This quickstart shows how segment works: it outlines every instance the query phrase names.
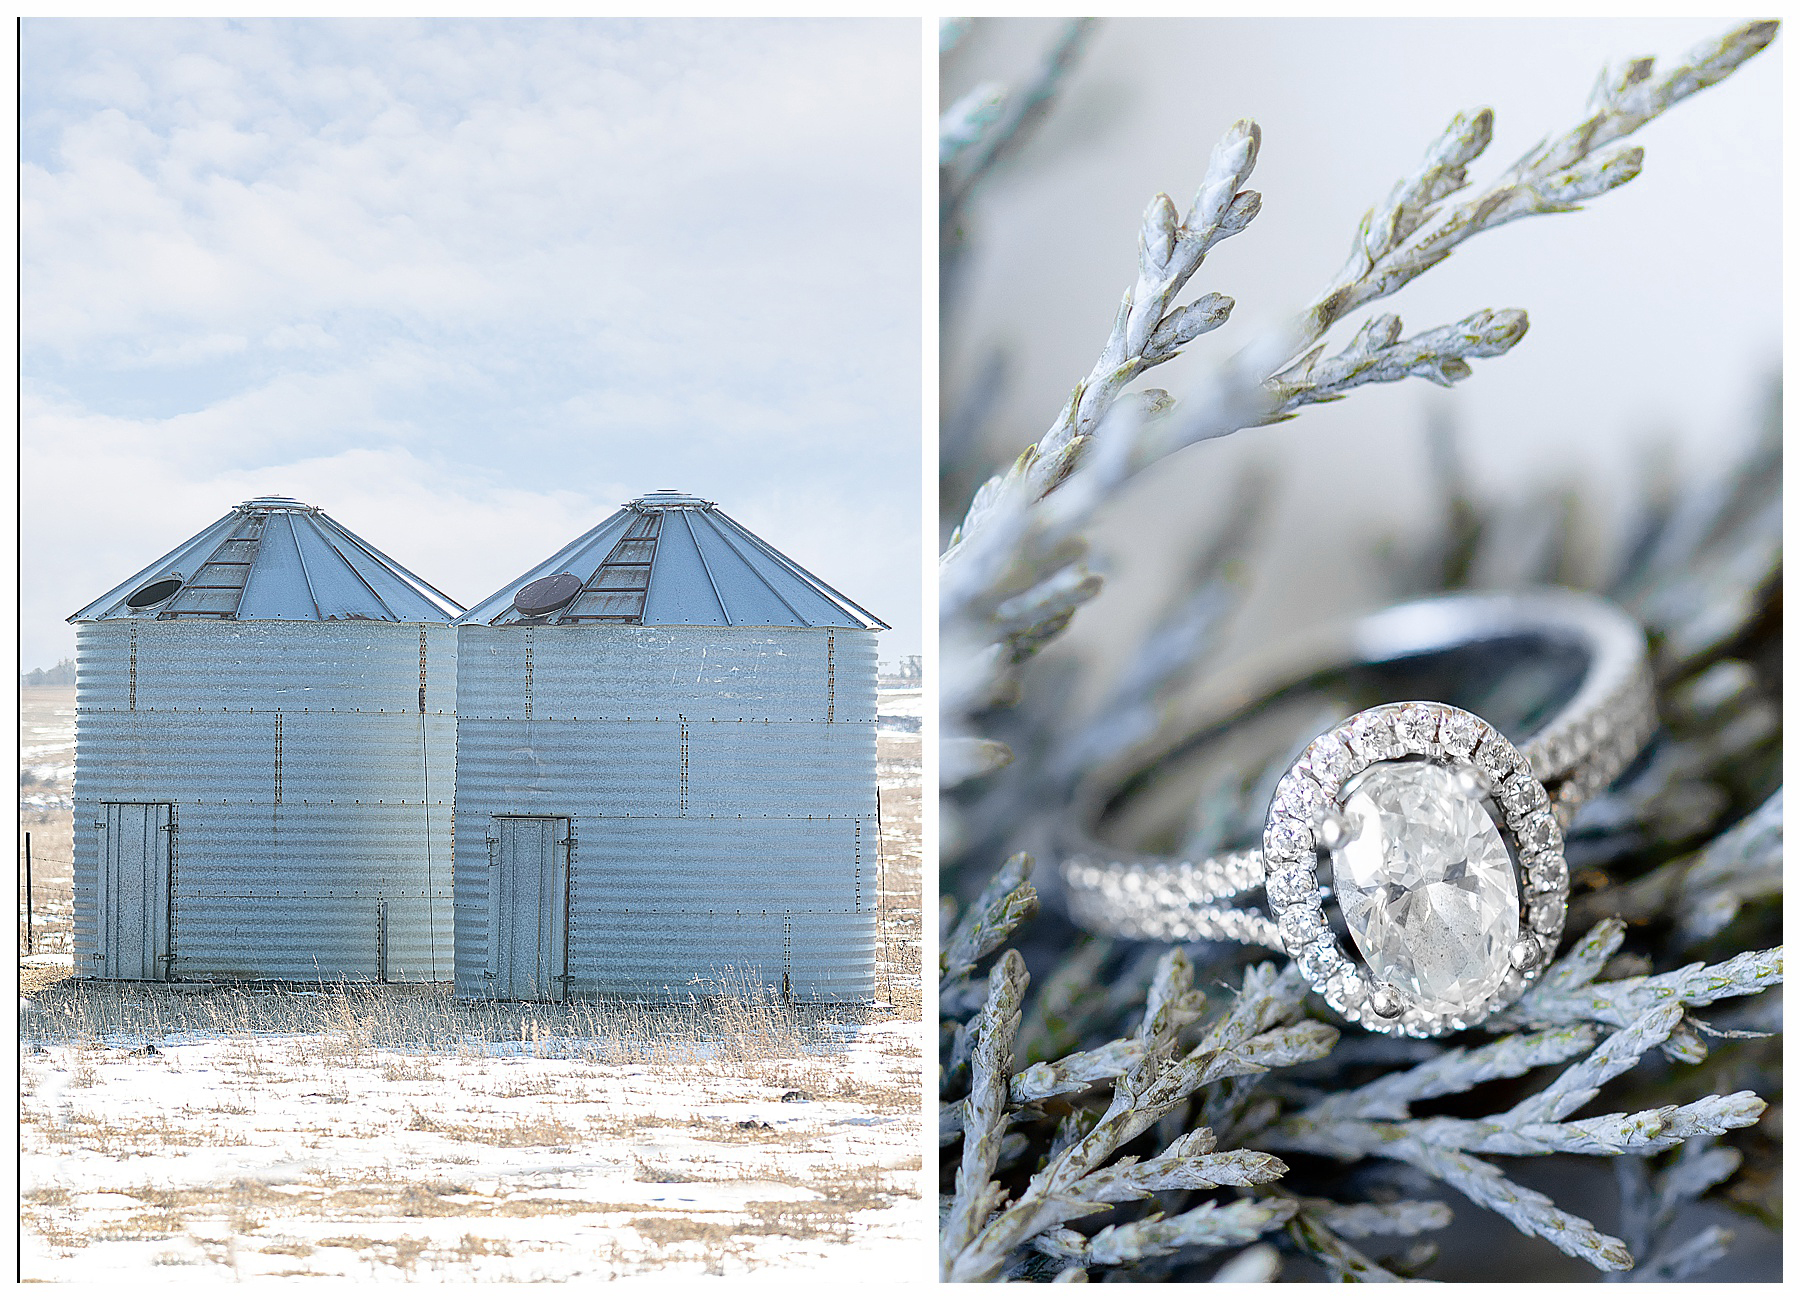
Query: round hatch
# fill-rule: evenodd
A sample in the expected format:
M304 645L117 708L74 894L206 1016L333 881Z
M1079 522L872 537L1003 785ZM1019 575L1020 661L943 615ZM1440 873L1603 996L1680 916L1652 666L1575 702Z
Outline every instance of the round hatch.
M178 578L165 578L147 584L134 592L126 598L126 605L133 609L143 609L160 604L168 600L182 588L183 582Z
M668 489L663 489L640 498L628 504L636 507L653 509L691 507L707 508L714 504L704 498Z
M519 589L514 598L514 606L522 615L533 617L548 614L568 605L581 590L583 582L573 574L562 572L532 581Z

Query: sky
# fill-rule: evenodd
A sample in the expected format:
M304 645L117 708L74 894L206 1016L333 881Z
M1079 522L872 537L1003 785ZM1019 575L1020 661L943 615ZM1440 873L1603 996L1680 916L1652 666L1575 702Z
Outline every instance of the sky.
M633 497L665 487L700 494L888 623L882 660L920 651L920 48L916 21L334 20L29 20L21 28L21 666L46 666L74 652L66 616L251 496L282 493L318 506L466 606L480 600Z
M1290 629L1387 600L1377 548L1395 537L1420 542L1441 518L1430 485L1425 430L1433 418L1453 425L1468 472L1483 493L1511 506L1537 494L1571 488L1582 500L1583 558L1603 567L1654 464L1689 482L1722 468L1756 433L1782 358L1782 35L1728 79L1675 106L1630 138L1646 154L1640 176L1572 213L1531 217L1480 235L1394 296L1354 314L1327 339L1334 352L1374 313L1399 314L1408 336L1486 309L1525 309L1531 329L1507 356L1474 361L1474 374L1448 391L1417 379L1366 388L1284 424L1189 448L1144 474L1099 518L1091 536L1108 584L1056 650L1120 664L1113 641L1134 637L1185 579L1195 544L1215 526L1246 468L1270 475L1273 499L1256 517L1249 596L1222 654L1253 655ZM1236 300L1229 323L1139 381L1183 399L1221 359L1303 306L1342 266L1360 217L1414 167L1454 114L1484 106L1495 112L1493 144L1469 169L1472 186L1485 187L1539 140L1575 126L1602 66L1646 54L1665 67L1742 20L1711 15L1676 19L1106 19L1035 137L986 183L969 216L970 254L952 303L942 388L952 402L999 356L1004 380L986 425L985 464L1002 466L1050 426L1073 384L1090 370L1136 268L1135 240L1147 201L1163 190L1185 211L1215 143L1236 118L1257 120L1263 143L1249 186L1264 196L1256 221L1210 253L1180 301L1217 291ZM1015 85L1057 34L1053 19L980 20L943 68L946 100L987 79Z

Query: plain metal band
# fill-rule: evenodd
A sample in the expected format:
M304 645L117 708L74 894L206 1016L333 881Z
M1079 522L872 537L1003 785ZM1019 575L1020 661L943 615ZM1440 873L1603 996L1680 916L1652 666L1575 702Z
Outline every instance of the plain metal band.
M1332 668L1380 664L1531 633L1577 646L1588 656L1584 676L1572 697L1519 748L1534 774L1550 789L1552 811L1565 830L1579 806L1612 783L1642 748L1656 727L1654 692L1642 630L1626 613L1599 597L1557 588L1530 592L1460 594L1411 602L1313 633L1261 664L1215 680L1202 697L1188 702L1155 736L1090 776L1075 794L1063 865L1068 909L1075 923L1094 933L1156 941L1227 940L1283 950L1273 922L1260 909L1220 906L1221 902L1262 887L1263 867L1260 847L1193 862L1115 849L1098 840L1093 827L1113 796L1132 778L1209 727L1239 715L1286 687Z

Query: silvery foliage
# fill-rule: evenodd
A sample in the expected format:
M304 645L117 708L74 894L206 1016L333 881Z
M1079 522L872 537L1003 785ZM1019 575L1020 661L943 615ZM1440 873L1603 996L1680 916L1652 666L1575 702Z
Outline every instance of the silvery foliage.
M1251 225L1262 197L1247 186L1261 146L1261 131L1251 120L1234 123L1215 147L1200 185L1184 215L1165 193L1151 200L1139 232L1137 281L1126 291L1100 357L1042 438L1003 472L981 485L940 561L940 620L944 665L942 781L951 787L1006 762L1006 752L980 743L968 717L1007 698L1014 668L1055 635L1100 586L1085 568L1081 529L1126 480L1182 446L1293 416L1308 404L1342 399L1359 386L1417 376L1448 387L1471 374L1470 359L1502 355L1523 337L1529 321L1523 310L1485 310L1405 339L1399 318L1385 313L1366 320L1343 350L1326 357L1325 334L1354 311L1398 291L1475 235L1526 216L1567 212L1638 175L1643 149L1616 143L1674 104L1722 79L1772 39L1775 23L1752 23L1700 48L1659 78L1645 58L1600 78L1582 123L1533 149L1473 197L1450 201L1469 187L1468 169L1492 140L1492 112L1458 114L1430 146L1421 165L1363 217L1344 268L1287 327L1240 350L1179 410L1157 389L1122 402L1130 384L1230 318L1233 301L1207 293L1181 307L1176 302L1213 248ZM953 227L972 187L1050 101L1081 27L1073 25L1018 110L995 113L982 128L980 107L961 101L946 114L947 129L973 141L953 150L942 183L945 224ZM985 88L981 102L1005 98L999 89ZM965 171L963 154L979 155Z
M1378 1262L1354 1243L1442 1230L1453 1212L1429 1192L1442 1184L1614 1277L1676 1281L1719 1259L1730 1232L1672 1233L1680 1209L1717 1190L1755 1211L1779 1203L1779 1146L1751 1130L1778 1078L1780 949L1733 946L1778 932L1781 842L1779 710L1780 404L1745 459L1699 484L1650 483L1613 572L1582 572L1576 498L1556 492L1508 507L1479 501L1466 486L1447 427L1432 440L1445 524L1427 543L1386 557L1394 597L1467 586L1556 581L1604 590L1651 631L1664 729L1646 756L1582 813L1570 833L1573 944L1525 999L1456 1046L1380 1039L1325 1023L1293 968L1223 944L1171 949L1084 938L1038 908L1030 855L1015 852L970 905L941 904L942 1276L959 1280L1274 1280L1299 1257L1334 1280L1402 1280L1430 1263L1429 1241ZM1642 151L1616 143L1685 96L1716 83L1773 39L1774 23L1751 23L1697 49L1660 77L1647 58L1601 76L1583 122L1531 151L1475 196L1454 201L1492 132L1491 113L1460 114L1358 229L1348 264L1286 331L1245 345L1182 403L1128 385L1229 318L1232 302L1212 293L1176 303L1208 253L1255 218L1261 200L1245 187L1262 141L1253 122L1226 132L1186 213L1159 194L1139 230L1139 268L1097 361L1042 440L978 489L942 560L944 877L980 877L1007 847L1046 845L1051 820L1079 774L1149 734L1162 701L1204 664L1244 587L1242 571L1272 484L1248 476L1152 631L1119 669L1100 709L1068 717L1066 679L1022 683L1020 669L1100 588L1084 561L1083 528L1122 484L1180 446L1291 416L1370 382L1465 379L1472 359L1502 355L1528 326L1523 311L1485 311L1407 338L1396 316L1375 315L1329 357L1323 339L1334 324L1428 270L1470 235L1525 215L1565 211L1635 176ZM947 262L960 246L968 191L1034 119L1008 110L1004 88L980 86L944 114ZM1507 1177L1492 1159L1556 1153L1612 1158L1621 1190L1619 1237ZM1214 777L1188 854L1224 849L1255 831L1281 764ZM1090 28L1071 23L1024 95L1038 116L1052 103ZM969 403L946 414L946 482L967 469L958 460L999 372L989 366ZM1413 1109L1478 1087L1510 1103L1472 1118ZM1601 1094L1619 1110L1581 1116ZM1014 941L1043 973L1034 986ZM1214 1014L1202 989L1229 990ZM1699 1073L1719 1091L1691 1098Z

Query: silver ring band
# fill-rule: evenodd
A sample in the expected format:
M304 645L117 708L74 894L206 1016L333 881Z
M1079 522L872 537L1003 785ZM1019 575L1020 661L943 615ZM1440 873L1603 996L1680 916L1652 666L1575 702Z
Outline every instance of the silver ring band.
M1507 1002L1547 964L1559 939L1568 885L1560 838L1577 808L1616 779L1656 730L1654 695L1642 631L1626 613L1594 595L1552 589L1520 593L1460 594L1407 603L1314 633L1248 671L1214 680L1201 695L1176 708L1158 734L1087 777L1077 789L1060 845L1068 911L1077 925L1096 933L1146 941L1227 940L1288 952L1323 991L1335 973L1356 983L1340 948L1336 961L1307 921L1318 909L1304 873L1266 887L1264 847L1197 859L1151 855L1108 840L1136 838L1117 826L1163 771L1205 737L1220 736L1284 690L1321 674L1354 666L1395 665L1424 656L1523 640L1574 665L1574 689L1513 748L1499 731L1464 711L1424 700L1369 710L1316 740L1307 755L1336 744L1347 752L1332 759L1356 771L1405 753L1482 770L1503 827L1516 845L1520 938L1535 948ZM1303 849L1289 844L1305 817L1320 815L1320 788L1334 798L1345 779L1304 756L1277 789L1266 824L1287 869L1321 848L1305 828ZM1386 1016L1354 1014L1360 1002L1351 997L1352 1016L1383 1030L1442 1032L1462 1017L1407 1016L1409 1023L1390 1025ZM1268 893L1268 910L1231 902L1259 888ZM1297 911L1283 912L1290 883ZM1303 796L1304 811L1283 801ZM1370 742L1356 728L1380 733Z

